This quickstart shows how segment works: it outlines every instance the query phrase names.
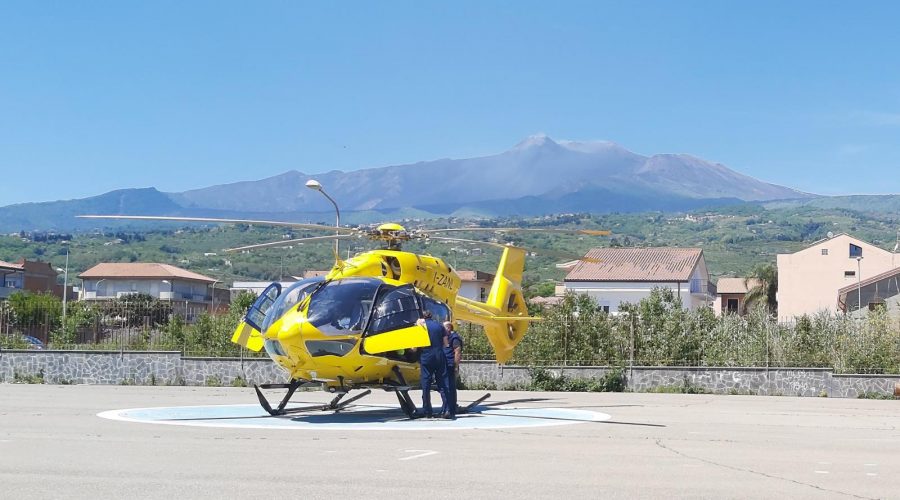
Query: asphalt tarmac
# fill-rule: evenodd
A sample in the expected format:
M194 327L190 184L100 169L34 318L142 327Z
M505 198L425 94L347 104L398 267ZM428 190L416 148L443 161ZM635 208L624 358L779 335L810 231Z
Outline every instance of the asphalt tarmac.
M397 499L424 498L900 498L900 401L773 397L660 394L495 392L478 413L451 421L404 421L392 393L374 392L343 414L307 414L277 422L244 405L256 404L252 388L15 385L0 383L0 498L334 498ZM319 391L297 395L299 402L324 403L332 397ZM213 405L207 417L181 412L179 408ZM176 417L158 411L121 412L117 410L166 406ZM483 393L461 391L460 402L474 399ZM166 425L131 420L161 417ZM241 426L247 420L264 425Z

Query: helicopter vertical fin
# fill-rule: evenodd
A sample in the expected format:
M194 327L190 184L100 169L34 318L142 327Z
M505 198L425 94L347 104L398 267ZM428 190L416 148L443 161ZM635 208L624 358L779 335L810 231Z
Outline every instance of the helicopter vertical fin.
M498 309L500 316L506 317L517 316L523 316L523 320L494 320L484 325L485 332L495 351L498 363L505 363L511 358L515 347L522 339L527 330L529 322L527 308L521 285L524 270L526 251L520 248L507 246L502 254L495 278L485 305Z

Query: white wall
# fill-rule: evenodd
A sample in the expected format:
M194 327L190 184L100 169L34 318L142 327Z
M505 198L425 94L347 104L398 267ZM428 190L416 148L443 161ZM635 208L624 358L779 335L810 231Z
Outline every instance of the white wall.
M148 294L155 298L160 298L160 292L174 291L175 295L172 300L181 300L204 301L208 299L209 293L209 285L201 282L170 280L170 283L164 283L162 279L123 279L107 278L102 280L96 279L84 280L84 292L96 292L95 296L88 295L88 297L99 299L116 298L119 293L139 293ZM200 296L205 297L200 300Z
M459 290L458 295L472 300L481 301L480 291L482 288L485 290L484 294L485 300L490 291L492 283L486 282L462 281Z
M680 285L682 303L685 308L695 307L689 289L689 285L686 281L681 283L661 282L565 282L566 290L578 293L583 293L593 298L602 306L609 306L609 313L619 312L620 304L625 302L634 304L649 296L653 288L669 288L677 293Z

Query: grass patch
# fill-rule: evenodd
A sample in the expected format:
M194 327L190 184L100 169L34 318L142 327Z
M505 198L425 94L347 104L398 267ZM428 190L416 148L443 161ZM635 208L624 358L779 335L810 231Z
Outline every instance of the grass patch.
M25 374L18 372L14 372L13 383L30 384L44 384L45 382L44 373L42 369L36 374Z
M896 399L892 394L870 391L868 392L859 393L858 398L861 399L891 400Z

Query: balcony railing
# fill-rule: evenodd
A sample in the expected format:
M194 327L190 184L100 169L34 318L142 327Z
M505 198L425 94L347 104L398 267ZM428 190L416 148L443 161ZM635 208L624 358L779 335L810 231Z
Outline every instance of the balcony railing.
M701 279L690 279L690 293L693 294L716 296L716 288L714 284L707 280Z

